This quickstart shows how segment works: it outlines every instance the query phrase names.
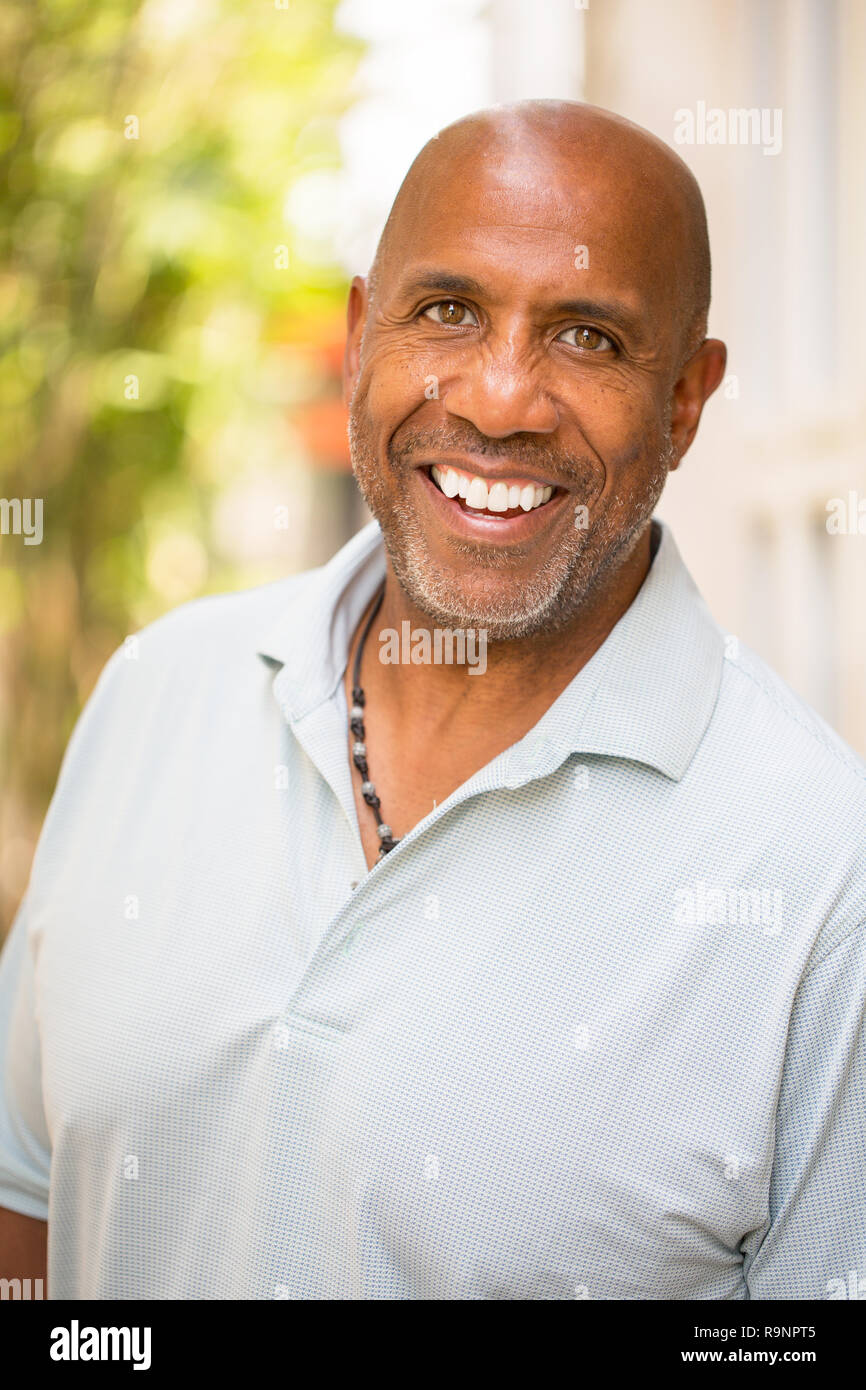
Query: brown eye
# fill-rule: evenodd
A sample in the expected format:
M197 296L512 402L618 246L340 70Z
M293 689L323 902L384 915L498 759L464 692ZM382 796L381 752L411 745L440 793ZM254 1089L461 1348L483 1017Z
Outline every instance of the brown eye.
M442 322L452 324L459 324L465 316L465 306L459 303L452 301L444 301L440 306L440 318Z
M576 338L577 345L589 348L594 348L598 347L602 340L602 335L594 329L588 328L582 328L577 331Z
M432 305L424 312L424 316L430 318L435 322L446 325L455 326L477 326L477 320L471 310L465 305L457 301L444 300Z
M589 352L594 352L615 347L611 340L600 331L585 325L566 329L559 337L571 345ZM569 339L569 335L574 335L573 339Z

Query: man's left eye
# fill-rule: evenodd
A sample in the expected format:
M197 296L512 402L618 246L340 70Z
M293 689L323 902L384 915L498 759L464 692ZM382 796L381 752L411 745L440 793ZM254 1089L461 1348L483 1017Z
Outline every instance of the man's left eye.
M564 330L558 337L558 341L565 341L570 345L586 351L595 352L616 347L611 339L598 330L588 326L577 326ZM569 342L568 335L575 335L574 339Z
M478 321L473 312L465 305L460 302L446 299L429 306L424 312L423 316L431 319L437 323L454 326L478 326Z

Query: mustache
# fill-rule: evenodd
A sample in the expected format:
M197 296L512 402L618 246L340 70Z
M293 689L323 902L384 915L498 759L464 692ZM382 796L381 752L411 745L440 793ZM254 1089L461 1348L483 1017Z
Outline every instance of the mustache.
M446 426L435 426L411 431L397 431L388 445L388 457L392 465L409 462L420 455L458 453L507 461L517 465L524 464L537 470L575 479L583 478L598 469L598 459L583 459L554 447L529 434L516 433L500 439L488 437L470 426L465 429Z

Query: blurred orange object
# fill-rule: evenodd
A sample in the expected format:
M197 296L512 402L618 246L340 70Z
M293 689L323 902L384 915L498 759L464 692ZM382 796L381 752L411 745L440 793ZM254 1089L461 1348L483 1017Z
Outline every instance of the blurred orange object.
M329 397L313 401L293 411L292 422L299 431L316 467L330 471L350 471L351 465L347 433L348 412L339 396Z

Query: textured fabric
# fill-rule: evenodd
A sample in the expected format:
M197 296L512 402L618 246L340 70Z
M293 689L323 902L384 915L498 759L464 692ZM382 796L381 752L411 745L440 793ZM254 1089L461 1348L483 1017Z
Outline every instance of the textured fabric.
M385 570L381 534L373 522L323 568L249 592L195 601L148 627L110 659L70 742L24 901L0 964L0 1205L49 1219L49 1296L74 1298L817 1299L866 1294L866 1046L863 1027L866 923L866 766L747 647L720 631L696 590L667 527L643 588L604 644L527 735L453 792L368 873L352 796L343 687L348 638Z

